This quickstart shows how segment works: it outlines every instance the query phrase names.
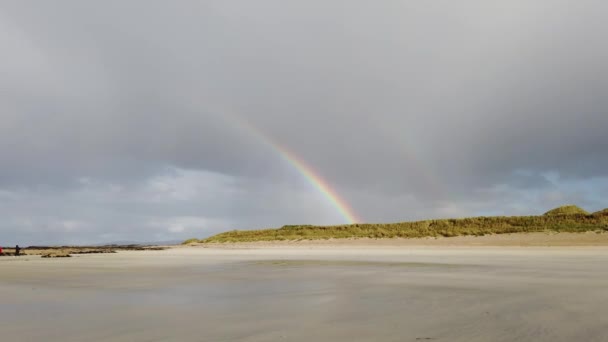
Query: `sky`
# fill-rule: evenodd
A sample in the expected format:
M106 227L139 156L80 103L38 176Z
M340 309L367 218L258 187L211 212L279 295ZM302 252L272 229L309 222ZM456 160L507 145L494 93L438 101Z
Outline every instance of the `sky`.
M592 212L608 206L608 47L606 43L608 4L604 1L519 0L503 1L393 1L283 0L187 1L4 1L0 3L0 245L79 244L125 241L145 242L201 238L227 230L278 227L287 224L340 224L352 222L388 222L449 217L539 214L561 204L577 204Z

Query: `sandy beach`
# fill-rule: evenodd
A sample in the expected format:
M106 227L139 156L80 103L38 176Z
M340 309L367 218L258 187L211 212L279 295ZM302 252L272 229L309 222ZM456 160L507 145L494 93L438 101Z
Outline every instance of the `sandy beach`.
M608 307L608 247L391 246L332 244L321 245L232 246L175 248L162 251L123 251L115 254L79 255L65 259L44 259L34 256L0 258L0 329L2 338L23 341L380 341L607 341Z

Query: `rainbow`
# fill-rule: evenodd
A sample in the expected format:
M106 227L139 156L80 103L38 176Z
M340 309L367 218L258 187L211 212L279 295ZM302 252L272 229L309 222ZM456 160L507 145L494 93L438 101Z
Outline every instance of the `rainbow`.
M233 121L246 130L252 135L278 153L281 158L296 169L317 191L323 195L326 199L340 214L349 224L362 222L358 216L354 212L351 206L342 198L338 194L324 179L300 158L286 147L279 144L274 141L266 134L259 129L243 119L233 115L229 115Z

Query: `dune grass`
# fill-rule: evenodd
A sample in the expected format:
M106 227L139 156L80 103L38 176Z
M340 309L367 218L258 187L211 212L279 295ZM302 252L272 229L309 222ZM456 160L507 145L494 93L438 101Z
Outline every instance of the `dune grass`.
M544 215L549 216L570 215L589 215L589 213L583 209L575 205L565 205L551 210L545 213Z
M569 206L565 206L553 210L542 216L516 216L480 217L453 219L443 219L383 224L358 224L327 226L295 225L285 226L278 229L248 230L237 230L221 233L196 242L207 243L242 242L294 240L309 240L337 238L409 238L432 237L448 237L468 235L477 235L535 232L547 231L566 232L608 231L608 209L598 213L590 214L581 209L577 210ZM193 238L188 243L195 242Z
M608 216L608 208L601 210L593 213L592 215L597 216Z

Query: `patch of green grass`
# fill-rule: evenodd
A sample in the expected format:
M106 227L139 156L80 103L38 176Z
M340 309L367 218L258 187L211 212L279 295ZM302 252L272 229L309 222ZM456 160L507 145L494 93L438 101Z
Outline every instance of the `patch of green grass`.
M205 243L245 242L266 241L290 241L305 240L357 238L408 238L464 236L468 235L481 236L491 234L517 233L550 231L563 232L608 231L608 214L589 214L585 211L577 207L565 206L553 210L544 215L539 216L487 217L479 217L455 219L444 219L382 224L356 224L327 226L291 225L276 229L250 230L235 230L218 234L198 242Z
M182 241L182 245L185 245L197 243L202 242L199 239L195 238L192 238L188 239L183 242Z

